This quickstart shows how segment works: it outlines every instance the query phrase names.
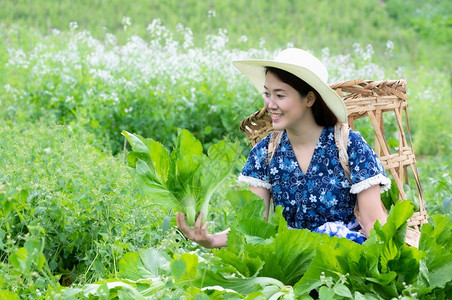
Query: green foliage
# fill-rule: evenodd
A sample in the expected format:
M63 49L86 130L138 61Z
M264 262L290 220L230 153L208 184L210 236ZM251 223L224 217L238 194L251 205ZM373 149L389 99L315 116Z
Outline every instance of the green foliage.
M101 153L92 145L93 137L77 126L71 127L67 126L49 127L45 125L24 125L2 121L0 128L0 202L2 206L0 212L0 259L3 264L9 260L18 273L2 269L7 280L0 283L0 288L21 286L21 281L13 279L20 274L40 273L48 261L48 273L61 274L61 284L68 284L74 281L89 282L105 275L115 272L115 266L123 253L151 244L158 245L163 238L175 233L168 226L164 227L165 219L163 213L150 209L143 209L150 205L139 193L123 162L107 154Z
M217 142L224 137L238 138L244 142L244 136L237 128L241 120L261 107L262 103L256 91L231 65L232 59L248 57L274 57L275 52L263 48L244 51L228 49L228 36L223 34L214 36L202 47L196 47L191 43L189 33L184 43L177 42L173 35L156 20L148 30L149 37L131 36L126 45L119 44L116 36L109 34L98 40L93 38L90 32L74 30L44 37L38 33L28 32L31 40L40 40L27 51L14 42L17 33L14 28L0 28L0 32L8 41L11 36L11 45L0 43L1 57L5 64L0 65L2 70L0 78L0 117L21 122L45 120L58 124L77 122L96 135L100 148L109 148L115 154L122 150L123 139L119 132L126 130L158 140L167 147L173 146L177 127L191 131L205 146ZM356 43L338 52L348 54L333 54L329 48L323 48L321 57L330 70L330 82L362 78L378 80L389 78L407 77L413 140L417 155L447 153L452 140L450 130L451 118L449 73L438 69L401 67L398 63L384 70L382 61L377 60L377 53L371 44L364 46ZM393 119L385 119L388 141L394 140L393 134L396 127ZM368 123L357 126L365 138L372 139ZM392 54L392 47L383 51L389 58Z
M63 295L70 295L76 292L99 297L103 283L110 299L117 299L112 292L121 289L131 290L138 297L148 296L157 298L163 296L176 297L200 294L222 296L237 299L245 298L250 299L261 297L277 299L312 299L308 294L315 289L321 299L351 298L382 299L402 297L428 298L433 297L443 298L450 292L452 280L451 274L452 262L451 233L452 221L450 217L435 215L433 224L424 226L419 249L406 246L404 240L406 221L412 214L412 206L406 201L398 201L390 212L387 223L383 226L377 224L370 237L362 246L346 239L331 238L327 235L301 230L288 229L280 208L270 218L268 225L275 228L274 233L258 243L247 237L252 230L244 227L260 226L260 218L246 219L251 222L245 226L242 218L262 212L264 208L262 201L248 191L230 191L228 197L232 195L235 209L239 209L228 236L228 247L210 252L187 253L172 253L173 259L161 250L149 249L125 254L120 263L118 277L78 288L70 288L63 291ZM258 211L248 210L249 204Z
M452 172L449 170L452 163L452 158L449 154L442 157L426 157L419 161L419 172L423 189L424 202L427 210L431 215L436 214L444 214L452 217Z
M124 135L132 146L132 151L128 157L131 167L135 169L139 179L142 190L154 203L159 204L167 209L185 213L188 225L193 226L199 213L203 212L203 224L207 219L209 212L209 206L212 199L222 192L230 178L231 172L235 171L237 162L241 152L238 143L229 143L224 140L210 146L207 150L207 156L203 152L203 146L189 131L180 129L176 141L176 145L171 153L159 143L151 139L145 139L123 131Z

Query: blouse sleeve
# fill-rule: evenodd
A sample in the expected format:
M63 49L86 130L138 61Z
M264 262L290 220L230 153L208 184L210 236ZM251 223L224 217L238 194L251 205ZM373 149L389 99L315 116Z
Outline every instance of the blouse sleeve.
M350 130L348 145L347 150L349 157L349 164L351 175L352 187L351 185L350 193L357 194L375 185L379 185L381 193L389 189L391 184L391 180L387 177L381 162L373 150L359 133Z
M252 186L257 187L261 187L271 189L271 185L268 173L267 154L270 135L268 135L255 145L251 151L238 179L239 182L243 182Z

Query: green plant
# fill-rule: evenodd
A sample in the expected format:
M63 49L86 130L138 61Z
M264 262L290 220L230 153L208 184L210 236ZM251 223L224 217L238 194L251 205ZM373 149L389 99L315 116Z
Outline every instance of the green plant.
M427 211L430 215L437 214L442 214L452 216L452 174L450 171L451 158L447 156L442 157L425 157L420 160L418 164L419 168L419 172L423 189L423 196Z
M137 297L160 297L164 295L171 298L184 296L191 297L195 295L226 296L233 298L243 298L264 297L268 299L311 299L314 290L320 299L353 298L385 299L395 297L443 298L452 290L452 250L450 246L452 222L451 217L436 215L431 225L424 225L419 249L406 246L404 240L407 219L412 213L412 206L406 201L398 201L391 211L387 223L382 226L377 223L369 239L362 246L350 241L308 231L288 229L279 207L266 224L262 214L264 206L260 198L245 190L235 190L228 193L236 212L228 238L228 247L206 252L201 251L195 252L159 250L153 248L125 254L120 263L118 276L89 285L64 290L63 295L79 295L99 297L103 294L110 299L115 299L123 293Z
M93 137L77 125L69 126L53 126L10 123L2 121L0 128L0 161L0 204L0 261L7 264L13 252L18 253L15 260L19 265L18 249L23 247L27 241L24 237L31 235L44 240L41 244L50 272L61 277L60 282L64 286L76 281L89 282L117 271L117 262L124 253L148 245L158 245L164 236L177 236L174 230L170 229L166 215L162 212L150 209L151 204L142 198L135 182L129 174L121 156L117 158L101 152L93 145ZM19 281L10 280L5 286L13 288Z
M225 187L225 182L230 179L231 172L236 169L236 162L241 152L238 143L229 143L224 140L210 146L205 156L202 145L188 130L179 130L175 148L170 152L161 144L151 139L145 139L124 131L123 134L132 146L132 152L128 155L129 165L135 169L144 193L154 202L170 209L185 213L188 225L193 226L198 213L203 212L203 224L207 219L209 212L209 205L212 198Z

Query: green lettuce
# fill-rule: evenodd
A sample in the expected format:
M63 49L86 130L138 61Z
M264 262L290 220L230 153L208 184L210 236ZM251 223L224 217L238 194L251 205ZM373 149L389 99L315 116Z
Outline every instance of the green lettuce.
M223 140L209 147L206 155L200 142L187 130L179 129L175 147L171 152L157 141L137 136L125 131L121 132L132 146L132 150L128 156L129 167L135 168L142 190L153 202L161 205L168 209L173 209L185 213L188 225L192 227L199 212L204 212L204 222L208 216L209 204L214 195L227 186L226 184L237 165L241 151L238 143L233 143Z
M413 213L413 205L408 201L399 201L391 208L386 225L376 223L368 240L362 246L343 238L338 238L303 230L289 229L282 215L282 207L276 207L276 211L267 222L262 216L264 208L263 201L249 192L241 191L233 191L227 195L237 215L231 226L231 230L228 236L228 247L214 251L217 265L222 265L217 271L222 274L229 273L238 278L275 278L286 286L293 286L295 295L307 295L313 290L326 290L322 277L331 277L336 283L346 274L345 287L357 297L363 295L381 299L395 298L401 295L436 296L443 298L451 290L452 258L451 250L452 246L451 228L452 224L449 216L435 216L432 224L423 225L419 249L407 246L405 240L407 221Z
M386 225L375 224L370 237L362 246L343 238L338 238L305 230L289 229L282 215L282 208L278 206L268 220L263 217L264 205L262 200L251 192L243 190L231 190L226 195L235 211L228 237L228 247L207 252L190 252L178 251L169 253L153 248L125 254L119 263L118 278L89 285L82 289L70 289L64 294L93 295L122 293L135 299L142 297L161 297L169 294L173 298L188 297L245 299L311 299L310 293L315 289L321 299L351 298L360 299L391 299L395 298L420 299L446 299L452 293L452 219L448 216L434 215L429 223L422 227L419 249L407 246L404 241L407 220L413 212L413 206L407 201L399 201L392 207Z

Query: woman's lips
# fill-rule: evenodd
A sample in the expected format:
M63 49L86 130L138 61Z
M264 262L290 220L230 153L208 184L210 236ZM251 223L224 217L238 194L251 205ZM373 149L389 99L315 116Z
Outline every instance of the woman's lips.
M282 118L283 114L281 114L271 113L270 116L272 120L273 121L277 121Z

